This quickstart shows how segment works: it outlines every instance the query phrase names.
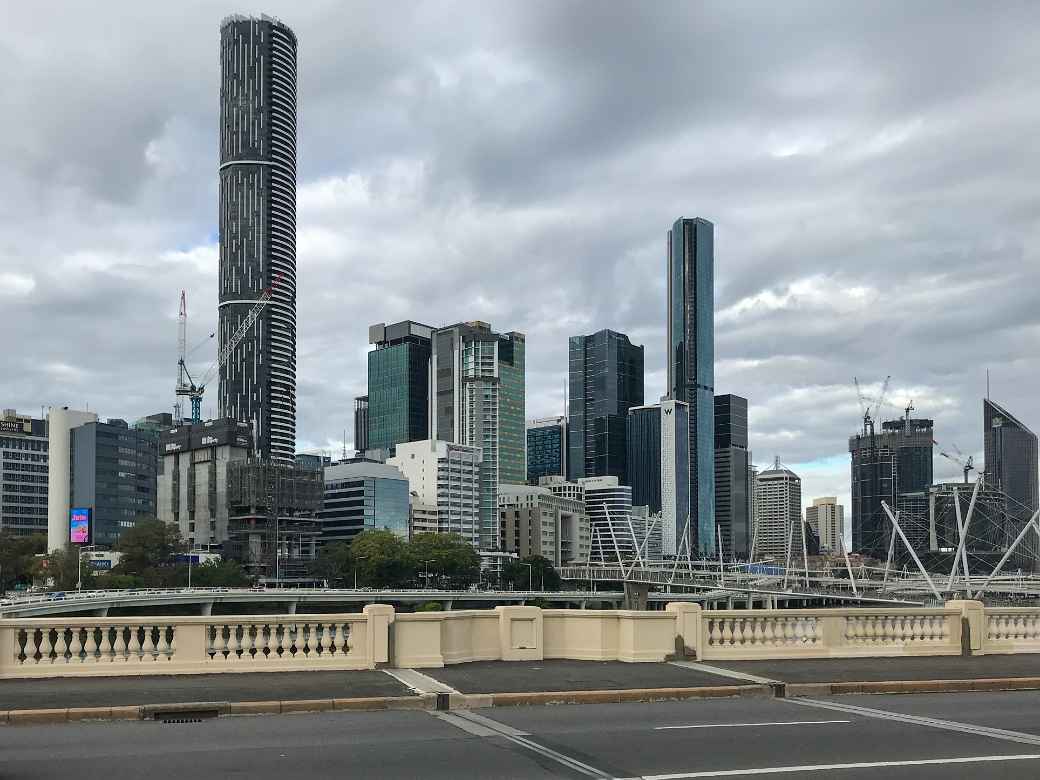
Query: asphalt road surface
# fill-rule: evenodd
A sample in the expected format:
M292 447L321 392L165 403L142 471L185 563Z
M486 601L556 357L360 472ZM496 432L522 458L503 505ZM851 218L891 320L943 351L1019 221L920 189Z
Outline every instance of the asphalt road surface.
M501 708L449 713L387 712L231 717L194 723L119 722L0 727L0 779L44 778L181 780L185 778L245 777L254 780L287 778L613 778L663 780L709 777L807 777L874 780L893 778L1035 778L1040 776L1040 694L1031 692L897 696L849 696L815 700L708 700L660 703Z

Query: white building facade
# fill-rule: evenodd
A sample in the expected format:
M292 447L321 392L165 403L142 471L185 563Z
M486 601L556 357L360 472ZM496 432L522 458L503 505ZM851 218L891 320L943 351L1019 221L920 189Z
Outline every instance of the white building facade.
M844 506L837 503L837 497L821 497L813 500L812 506L806 508L805 515L807 524L815 531L819 538L821 551L838 552L844 536Z
M770 557L784 562L788 556L801 559L804 541L802 529L801 480L795 473L781 466L778 458L773 468L758 473L755 485L755 526L754 541L756 558Z

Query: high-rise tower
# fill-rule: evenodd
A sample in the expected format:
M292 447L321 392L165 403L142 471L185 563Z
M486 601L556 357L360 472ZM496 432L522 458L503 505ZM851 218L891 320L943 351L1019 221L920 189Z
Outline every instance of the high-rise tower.
M678 218L668 233L667 250L668 273L667 352L668 398L689 404L689 419L691 531L694 554L715 555L714 393L714 276L713 223L700 218Z
M296 387L296 146L297 38L287 26L269 17L229 16L221 24L220 162L219 175L219 344L223 348L266 287L272 287L272 297L261 316L220 368L218 414L251 424L259 457L291 464L295 449Z

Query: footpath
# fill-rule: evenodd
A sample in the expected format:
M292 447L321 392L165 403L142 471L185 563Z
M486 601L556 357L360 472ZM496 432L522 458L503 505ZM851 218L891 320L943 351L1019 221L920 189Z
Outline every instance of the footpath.
M561 703L600 703L730 697L783 697L851 694L1015 690L1040 690L1040 655L1021 654L962 657L925 657L715 662L630 663L581 661L473 662L436 669L390 669L342 672L318 671L190 675L0 680L0 724L51 723L93 719L193 719L238 714L267 714L342 710L457 709Z

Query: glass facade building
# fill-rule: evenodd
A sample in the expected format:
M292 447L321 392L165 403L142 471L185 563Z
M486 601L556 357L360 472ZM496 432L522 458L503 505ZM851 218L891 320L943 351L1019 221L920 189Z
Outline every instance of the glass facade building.
M667 317L668 397L689 405L690 487L695 554L710 556L715 554L714 391L714 275L713 223L700 218L680 218L674 222L667 239L668 313Z
M409 516L409 483L400 470L391 465L360 459L350 459L325 467L322 507L317 513L321 531L320 543L349 542L364 530L389 530L404 539L408 538Z
M546 476L566 476L567 434L567 418L563 416L544 419L529 421L527 425L527 480L530 485L537 485L540 478Z
M714 397L715 434L715 513L717 530L721 534L723 554L727 557L745 560L749 559L752 531L751 495L753 488L748 479L750 456L748 449L748 400L737 395L719 395Z
M267 287L272 296L257 320L220 368L218 416L250 423L261 459L291 464L295 450L296 416L296 181L297 39L291 29L270 17L227 16L220 31L221 82L219 112L219 344L223 350Z
M987 398L983 402L985 472L988 485L997 489L1005 495L1007 526L1002 531L1004 545L1010 544L1040 506L1040 493L1038 489L1038 436L1003 407ZM1019 565L1037 566L1035 560L1027 562L1018 560Z
M157 514L158 432L132 429L124 420L111 419L105 423L92 421L71 430L71 507L92 507L94 527L93 543L106 546L115 544L125 529L134 527L140 520L155 518Z
M0 530L16 536L28 536L34 534L46 534L48 529L48 441L45 420L18 415L14 410L4 410L0 423Z
M662 507L661 482L662 449L661 443L661 405L635 406L627 412L627 482L632 488L632 506L647 506L651 515L660 512Z
M568 479L574 480L585 477L614 476L623 481L627 480L627 420L629 408L644 404L644 348L631 343L627 335L610 330L602 330L590 335L571 337L569 341L569 388Z
M482 455L480 500L481 550L496 550L499 544L497 491L499 484L523 484L527 475L525 408L525 336L519 332L495 333L487 322L471 321L439 329L434 333L431 365L434 372L431 439L446 441L480 449Z
M367 424L367 447L357 449L383 450L392 454L399 443L429 439L429 391L433 328L416 322L406 321L387 326L381 322L369 328L369 342L376 347L368 353L368 391L366 412Z

